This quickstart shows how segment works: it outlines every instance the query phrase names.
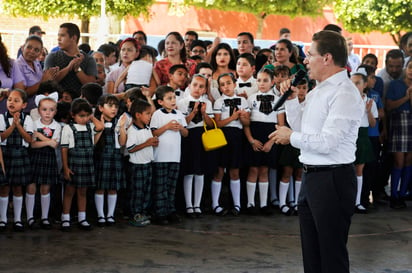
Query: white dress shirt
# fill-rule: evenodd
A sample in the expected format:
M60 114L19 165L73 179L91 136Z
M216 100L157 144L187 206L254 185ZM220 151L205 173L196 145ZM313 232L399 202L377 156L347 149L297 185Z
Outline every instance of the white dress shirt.
M356 142L361 119L365 110L365 105L357 89L348 77L346 69L335 74L319 84L311 91L307 95L304 103L299 104L298 98L287 101L285 105L287 120L293 131L290 141L293 146L301 150L300 160L303 164L312 165L322 165L345 164L351 163L355 161Z

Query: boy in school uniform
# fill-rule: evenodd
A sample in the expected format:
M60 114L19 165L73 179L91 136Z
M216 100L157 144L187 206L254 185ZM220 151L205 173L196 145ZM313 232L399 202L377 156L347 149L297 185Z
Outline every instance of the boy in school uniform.
M254 56L250 53L243 53L238 56L236 66L236 73L238 74L238 78L236 84L236 94L245 98L246 99L251 95L258 92L258 88L256 80L253 76L255 71L255 60Z
M179 216L176 214L175 201L175 196L176 186L180 168L181 146L181 136L185 137L188 135L187 124L184 116L181 111L176 110L176 97L174 89L169 86L159 86L156 91L156 95L157 103L162 107L154 112L150 124L153 135L159 138L159 145L154 148L153 184L154 188L154 194L153 198L155 218L153 222L156 224L165 225L169 223L176 223L181 221Z
M170 67L169 72L169 83L166 85L170 87L174 90L176 97L176 101L178 101L184 97L185 97L185 91L181 89L186 86L188 78L188 72L189 74L187 67L183 64L178 64Z

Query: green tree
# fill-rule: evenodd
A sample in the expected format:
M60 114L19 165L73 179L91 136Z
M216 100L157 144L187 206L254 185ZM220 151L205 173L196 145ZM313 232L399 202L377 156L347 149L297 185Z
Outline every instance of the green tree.
M45 18L64 16L77 16L81 21L81 32L88 33L89 31L89 23L91 16L100 16L101 0L56 0L52 1L46 0L3 0L3 5L6 12L15 16L41 16ZM119 17L123 17L127 15L138 16L142 14L148 15L149 11L149 7L153 4L155 0L106 0L106 14ZM83 37L83 42L88 42L87 37Z
M349 0L337 0L334 6L334 12L338 19L343 24L345 29L349 31L356 32L365 33L373 31L379 31L383 33L390 33L395 43L399 44L402 31L407 31L412 29L412 6L410 0L361 0L357 1Z
M258 28L256 32L257 38L260 38L262 32L264 20L266 16L271 14L286 15L293 17L302 15L311 16L317 16L322 14L323 7L333 2L332 0L297 0L293 1L291 0L287 1L283 0L264 0L260 1L252 0L185 0L186 5L192 5L210 9L217 9L227 11L234 11L252 13L254 14L258 21Z

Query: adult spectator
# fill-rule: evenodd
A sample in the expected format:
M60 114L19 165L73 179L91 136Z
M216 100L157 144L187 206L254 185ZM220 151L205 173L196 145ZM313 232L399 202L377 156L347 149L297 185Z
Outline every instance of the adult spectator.
M342 28L335 24L327 24L324 28L323 30L327 30L336 32L340 34L342 33Z
M87 83L96 81L97 71L96 63L93 57L79 50L78 45L80 37L80 31L77 25L72 23L65 23L60 26L58 33L58 43L60 50L49 54L46 58L45 65L45 69L58 66L60 69L55 79L64 89L75 91L75 97L80 97L80 90L81 86Z
M157 85L165 85L169 83L169 70L171 66L178 64L184 64L187 68L190 74L193 75L195 71L196 66L196 62L192 60L187 58L186 50L184 41L181 35L177 32L170 32L165 39L165 47L167 56L163 59L159 61L155 64L154 70L157 75L156 77L161 80Z
M346 39L348 50L348 64L351 70L352 71L356 71L361 62L359 57L357 54L353 53L353 41L352 37L347 37Z
M50 80L54 80L59 70L59 67L53 67L48 69L43 72L42 66L38 60L38 57L42 54L43 50L43 44L42 40L39 36L33 35L27 38L23 47L22 55L16 60L16 64L19 68L24 78L24 89L28 96L28 103L24 111L26 113L30 113L31 109L36 108L34 101L35 96L41 83Z
M297 54L295 54L295 50L293 45L291 41L286 39L283 39L278 41L275 45L273 49L275 53L275 58L276 60L274 64L275 66L282 65L288 66L290 70L292 75L296 73L299 69L305 70L304 66L303 65L298 63L297 58Z
M15 61L11 59L8 54L7 49L2 41L1 34L0 37L0 88L9 90L15 88L24 89L24 78L22 74ZM2 91L0 94L0 113L5 113L7 108L6 109L6 104L8 93L7 91Z
M46 34L46 32L42 30L40 26L35 25L35 26L30 27L29 32L29 36L35 35L41 38L43 37L41 36ZM22 54L23 44L19 49L17 54L17 58L18 57Z
M279 40L284 39L292 40L291 39L291 31L287 28L281 28L279 31Z
M249 53L253 54L254 42L254 38L252 34L248 32L242 32L237 35L237 47L239 54L239 55L245 53Z
M412 32L410 32L410 35L409 35L405 46L403 50L405 58L405 64L404 68L406 68L406 65L409 61L412 55Z
M140 30L139 30L135 32L134 32L132 36L133 38L137 40L140 45L142 46L147 44L147 37L146 33Z
M192 41L197 41L199 37L198 38L198 33L194 31L187 31L185 34L184 38L184 42L186 50L188 56L190 56L191 44L194 42Z
M300 105L297 96L297 88L292 88L294 93L286 103L285 108L288 122L292 129L285 126L279 127L271 136L276 143L283 144L290 144L300 150L299 160L304 164L304 172L298 207L301 233L304 273L349 273L349 257L347 247L348 234L354 209L357 181L353 163L355 159L356 144L361 118L365 110L365 106L358 91L348 77L345 67L347 60L347 47L344 37L332 31L320 31L313 36L306 60L310 78L318 82L317 86L306 96L305 105ZM290 80L282 84L281 91L284 92L290 88Z
M404 58L403 54L401 50L395 49L391 49L386 55L385 64L385 68L381 69L378 73L377 75L382 78L384 85L382 98L385 104L386 95L389 85L392 80L397 80L401 78L403 70L404 62Z

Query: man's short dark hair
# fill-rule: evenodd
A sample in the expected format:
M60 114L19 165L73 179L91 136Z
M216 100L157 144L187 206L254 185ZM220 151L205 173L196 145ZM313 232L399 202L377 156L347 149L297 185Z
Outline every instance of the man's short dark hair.
M328 30L324 30L318 32L313 35L312 40L313 42L317 42L317 50L321 56L322 56L328 53L332 55L334 64L340 67L345 67L347 63L348 53L346 42L346 40L343 36L336 32Z
M279 36L280 36L287 33L291 33L291 31L287 28L281 28L279 31Z
M74 36L78 37L77 38L77 43L79 42L80 36L80 31L79 27L75 24L71 23L64 23L60 25L60 28L66 28L70 38Z
M206 52L207 48L205 44L202 40L195 40L191 43L190 50L193 50L194 47L198 46L202 47Z
M339 33L343 32L342 31L342 28L335 24L327 24L324 28L323 30L327 30L332 31Z
M116 52L117 50L117 49L114 45L110 44L102 44L97 50L97 51L102 53L107 57L109 57L111 53Z
M186 35L195 36L195 40L198 40L198 33L194 31L188 31L185 33L185 37Z
M402 63L404 63L404 56L401 50L397 49L393 49L389 51L388 51L385 57L385 62L387 62L389 58L392 59L400 59L400 58L402 59Z
M253 35L249 32L242 32L238 34L237 37L244 36L248 36L248 39L252 42L250 43L254 44L254 39Z
M136 34L140 34L142 35L145 42L146 44L147 42L147 36L145 32L141 30L137 30L139 31L135 31L132 35L133 38Z

